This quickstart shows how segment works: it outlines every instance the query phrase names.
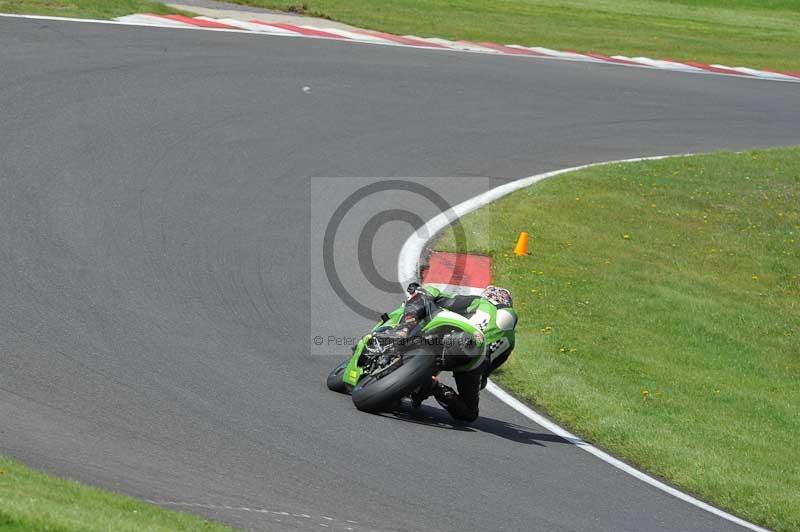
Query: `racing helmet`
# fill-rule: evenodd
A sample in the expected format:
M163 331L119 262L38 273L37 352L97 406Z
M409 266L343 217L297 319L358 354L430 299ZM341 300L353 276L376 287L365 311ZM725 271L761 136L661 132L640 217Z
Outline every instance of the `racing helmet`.
M513 303L510 291L504 288L490 285L485 288L481 294L481 297L487 300L498 307L512 307Z

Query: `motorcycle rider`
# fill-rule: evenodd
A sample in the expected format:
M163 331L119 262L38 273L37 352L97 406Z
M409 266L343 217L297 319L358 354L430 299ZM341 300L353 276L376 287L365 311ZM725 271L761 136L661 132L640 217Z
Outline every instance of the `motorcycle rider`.
M445 361L443 370L452 371L456 385L457 391L433 378L430 383L412 394L413 407L418 408L425 399L431 395L457 420L472 423L479 415L479 393L486 385L488 376L507 360L514 348L517 317L510 293L507 289L490 285L485 288L480 295L456 295L444 293L435 288L412 283L408 288L410 296L403 309L403 314L398 323L397 333L402 335L405 323L409 324L423 317L426 310L425 300L432 300L435 305L464 316L483 334L485 350L468 360Z

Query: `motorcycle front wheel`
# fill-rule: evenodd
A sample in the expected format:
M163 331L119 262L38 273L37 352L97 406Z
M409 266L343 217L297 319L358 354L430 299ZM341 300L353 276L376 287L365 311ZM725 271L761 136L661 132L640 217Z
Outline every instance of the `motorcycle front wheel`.
M344 372L349 362L349 358L333 369L329 375L328 375L326 383L329 390L340 393L346 393L347 389L347 385L343 379Z

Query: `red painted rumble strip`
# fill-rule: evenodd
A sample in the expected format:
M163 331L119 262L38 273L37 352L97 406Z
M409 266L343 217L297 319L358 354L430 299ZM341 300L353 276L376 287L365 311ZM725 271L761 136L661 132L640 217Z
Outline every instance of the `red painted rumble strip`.
M395 42L412 46L444 49L445 47L435 43L415 39L407 37L390 34L378 31L371 31L352 28L347 31L349 31L365 35L378 37Z
M787 76L800 78L800 72L794 72L778 71L767 69L759 69L761 70L778 74L785 75Z
M184 23L207 28L230 29L241 29L236 27L218 22L188 17L181 15L173 14L175 15L156 15L158 16Z
M503 52L505 53L519 55L537 56L540 57L545 55L532 50L516 48L489 42L478 42L474 44Z
M345 37L320 30L305 28L285 23L269 23L257 20L252 20L251 22L267 26L271 26L287 30L308 36L322 37L340 39L345 39Z
M605 61L622 64L627 64L639 66L650 66L638 62L621 59L614 58L606 55L594 52L576 52L571 50L567 50L567 51L590 57L591 57Z
M717 73L729 74L743 76L750 76L749 74L731 69L716 67L709 65L693 61L679 61L670 59L669 61L677 63L683 64L704 70Z
M432 283L465 286L477 288L484 288L490 284L492 276L491 267L491 261L490 257L444 252L433 252L429 259L427 268L423 275L423 283L428 284Z
M417 47L445 49L449 49L448 46L431 42L416 38L391 34L375 30L365 30L351 27L348 31L362 35L376 37L401 44ZM259 20L253 20L249 22L277 28L307 36L335 39L349 40L348 37L319 29L309 28L281 22L267 22ZM144 13L145 15L167 19L203 28L241 30L241 28L213 20L194 18L176 14L164 15L149 13ZM506 54L543 57L550 56L527 48L520 48L489 42L456 41L467 45L478 46ZM757 75L739 71L732 68L710 65L694 61L684 61L668 59L661 60L681 64L709 72L748 77L757 77ZM574 54L607 62L627 65L642 66L652 66L633 60L616 58L596 52L580 52L572 50L564 50ZM760 71L773 73L793 78L800 79L800 71L779 71L761 68Z

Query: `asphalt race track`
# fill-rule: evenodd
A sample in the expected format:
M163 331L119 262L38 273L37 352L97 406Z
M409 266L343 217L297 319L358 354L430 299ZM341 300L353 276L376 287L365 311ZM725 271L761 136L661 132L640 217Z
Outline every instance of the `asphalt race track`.
M317 217L340 200L349 177L460 176L430 182L454 202L503 181L576 164L629 157L800 143L800 89L793 84L574 63L404 49L339 42L223 33L0 18L0 451L42 469L150 500L198 505L178 507L254 530L412 531L700 531L738 528L627 476L541 429L485 393L480 420L469 428L454 426L435 404L419 414L376 416L356 412L348 398L327 392L323 377L350 349L331 349L337 356L315 355L310 340L318 330L343 335L362 333L371 323L338 301L321 272ZM406 223L385 224L372 250L381 275L391 280L398 252L411 230ZM345 283L358 285L356 256L343 243L336 258ZM400 296L361 286L361 297L377 308L392 308ZM373 195L359 225L369 212L395 208L397 194ZM421 219L436 212L419 200Z

